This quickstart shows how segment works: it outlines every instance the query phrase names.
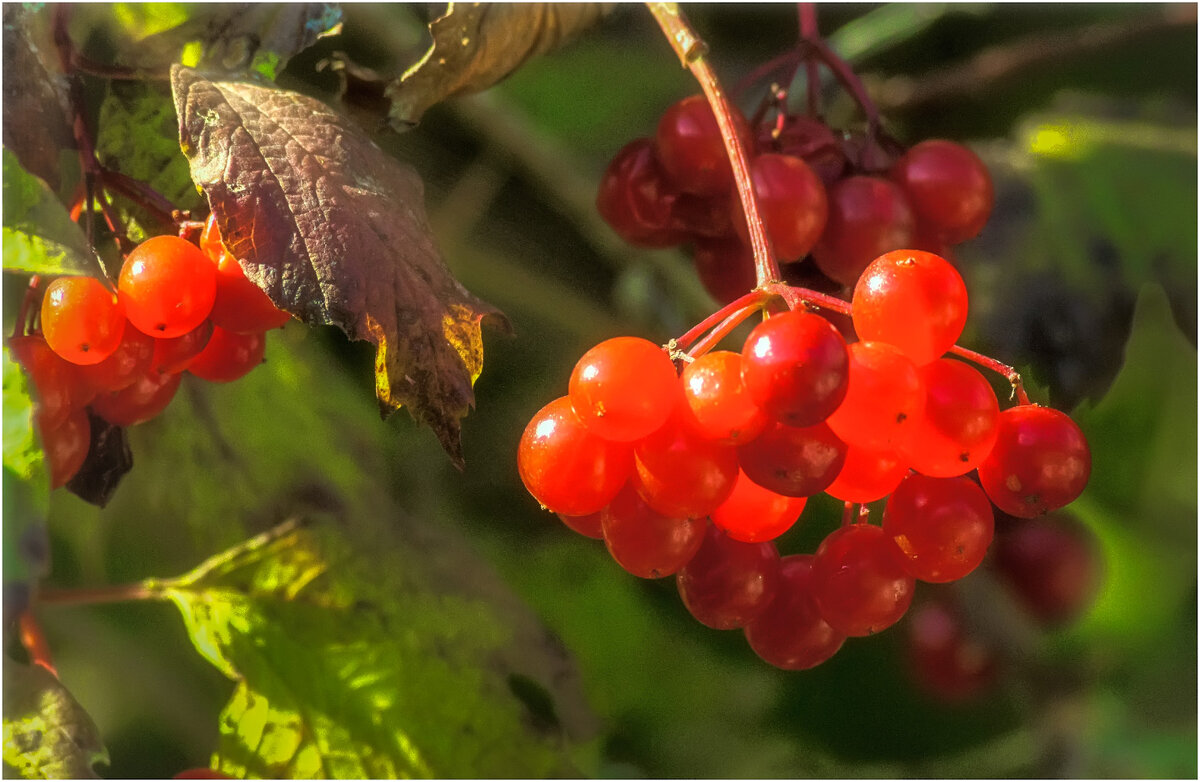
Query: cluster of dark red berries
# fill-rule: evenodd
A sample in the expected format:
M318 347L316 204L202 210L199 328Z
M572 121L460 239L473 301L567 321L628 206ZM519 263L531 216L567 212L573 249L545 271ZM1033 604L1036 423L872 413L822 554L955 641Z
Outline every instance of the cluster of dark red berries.
M211 382L230 382L245 375L263 361L266 330L281 327L291 316L275 307L266 294L246 277L238 261L226 251L211 216L197 245L178 236L164 235L147 239L127 255L114 292L100 280L89 276L61 276L46 287L36 324L7 341L12 354L31 379L35 394L35 421L45 453L53 489L67 484L85 462L91 441L89 412L113 425L129 426L148 421L163 411L175 395L184 371Z
M809 255L821 273L841 286L853 286L870 261L887 251L917 247L948 257L950 247L978 235L993 206L993 186L986 167L970 149L948 140L926 140L906 150L876 142L863 134L839 133L812 117L783 115L753 127L734 110L749 157L750 175L766 232L785 276ZM623 239L636 246L659 248L692 243L695 270L713 297L727 303L756 285L746 224L719 126L706 100L697 94L667 108L653 138L637 138L617 152L602 178L597 200L598 212Z
M788 669L810 668L834 654L846 637L875 634L898 621L912 601L916 580L941 583L963 578L981 563L994 535L993 505L1014 516L1033 517L1069 503L1083 490L1091 470L1090 450L1078 426L1058 410L1022 403L1002 411L990 383L970 364L948 357L967 317L967 291L956 269L943 258L917 249L884 253L868 266L855 287L849 309L859 340L848 345L838 330L818 314L795 308L771 315L753 329L739 352L717 350L689 357L632 336L606 340L585 353L572 371L568 393L536 413L519 442L518 467L524 484L536 500L583 534L603 538L617 563L639 577L675 575L683 602L698 621L718 629L743 628L753 649L767 662ZM854 516L824 539L815 555L780 556L773 541L796 522L808 498L821 492L858 506L887 498L880 526Z

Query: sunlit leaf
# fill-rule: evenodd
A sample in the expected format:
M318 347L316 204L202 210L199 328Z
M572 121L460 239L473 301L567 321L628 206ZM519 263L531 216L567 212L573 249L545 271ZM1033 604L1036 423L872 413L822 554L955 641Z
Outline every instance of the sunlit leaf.
M4 776L37 779L100 778L93 767L98 763L108 763L108 756L93 720L57 678L40 666L22 664L6 657L3 667L3 746Z
M6 347L3 351L3 562L6 608L18 608L28 595L26 586L33 578L43 575L48 566L48 556L45 523L49 500L49 481L43 450L35 435L33 402L27 378Z
M80 227L70 219L70 215L45 182L24 169L13 152L6 147L3 151L3 264L5 270L42 274L84 274L97 272L99 267Z

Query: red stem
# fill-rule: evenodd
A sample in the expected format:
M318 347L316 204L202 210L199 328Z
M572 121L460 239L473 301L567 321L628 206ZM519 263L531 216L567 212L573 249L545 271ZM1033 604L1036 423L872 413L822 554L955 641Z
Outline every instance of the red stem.
M159 599L163 596L156 589L149 588L145 582L121 585L89 588L69 589L44 589L38 593L38 603L44 605L77 605L102 604L152 599Z
M1005 377L1012 386L1013 393L1019 404L1031 404L1030 400L1023 386L1023 382L1019 373L1012 367L997 360L958 345L954 345L949 352L964 358L985 368L993 371Z
M753 313L761 309L761 302L737 310L733 312L688 351L688 355L693 358L697 358L705 354Z
M805 57L806 81L806 93L808 113L810 117L819 117L821 113L821 88L819 72L817 65L810 57ZM816 8L815 4L810 2L800 2L799 7L800 34L802 42L809 43L819 38Z
M31 611L27 610L21 613L18 620L20 639L30 658L31 663L41 666L57 678L58 673L53 663L50 647L42 629Z
M810 48L811 53L816 55L830 70L844 88L855 100L862 110L867 120L869 134L873 136L880 130L881 126L879 111L867 92L861 80L849 65L835 53L815 31L815 8L814 10L814 29L811 37L806 35L804 39Z
M38 295L38 290L40 283L40 275L34 274L30 279L23 296L18 316L15 322L12 336L16 338L26 336L30 330L32 313L37 311L34 305Z
M676 346L682 350L687 350L690 345L711 329L721 324L728 318L744 309L761 308L770 294L762 290L754 290L742 296L708 316L690 329L686 333L675 340Z

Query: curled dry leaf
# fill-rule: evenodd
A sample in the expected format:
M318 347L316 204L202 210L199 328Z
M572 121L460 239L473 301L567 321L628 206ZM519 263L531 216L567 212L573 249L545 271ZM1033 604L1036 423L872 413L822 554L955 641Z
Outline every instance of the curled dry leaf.
M423 186L417 173L380 150L354 123L321 102L290 91L243 82L208 80L192 69L176 66L171 75L182 145L195 183L205 192L225 242L247 274L279 306L310 324L338 325L350 338L376 344L376 389L382 412L386 415L404 405L417 420L430 426L456 465L463 466L459 422L474 402L473 383L482 370L481 321L489 317L506 330L509 324L500 312L469 293L447 270L435 246L423 207Z
M594 3L452 3L447 4L446 12L428 25L434 42L425 55L388 88L387 94L392 102L390 121L398 131L417 123L429 107L446 98L481 91L501 81L529 59L552 50L595 23L613 8L614 4Z

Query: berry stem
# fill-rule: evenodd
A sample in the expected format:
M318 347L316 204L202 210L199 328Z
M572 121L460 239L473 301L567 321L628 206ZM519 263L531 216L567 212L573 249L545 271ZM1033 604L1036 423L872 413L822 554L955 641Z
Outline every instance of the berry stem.
M1012 367L997 360L958 345L954 345L949 352L953 353L970 361L1000 374L1006 378L1012 387L1013 396L1019 404L1030 404L1030 400L1023 386L1023 382L1019 373Z
M26 336L31 328L33 315L38 312L37 299L39 295L38 289L40 284L40 275L34 274L30 279L23 296L18 315L14 323L13 338Z
M804 60L806 75L806 93L808 116L815 118L821 115L821 88L819 71L816 62L807 56ZM807 2L800 2L798 7L801 41L809 42L819 37L816 8L815 3Z
M58 673L54 665L50 647L40 624L29 609L20 614L18 621L20 639L29 656L31 663L41 666L57 678Z
M690 70L699 83L712 109L721 132L730 161L738 193L748 225L750 243L754 259L757 284L761 286L783 279L768 240L754 193L746 155L727 100L715 74L704 57L706 46L682 16L677 2L649 2L646 6L654 16L684 66Z
M687 350L689 346L711 329L723 327L730 318L739 315L738 322L746 317L753 311L762 307L770 294L761 289L757 289L742 296L703 319L675 341L676 346L682 350Z
M703 338L694 345L687 353L691 358L698 358L706 353L739 325L750 315L761 308L761 303L746 306L733 312Z
M880 114L877 107L868 94L860 78L846 62L832 50L816 29L815 7L810 3L801 3L801 35L804 43L808 45L807 62L814 55L827 67L842 86L854 99L864 113L868 126L868 134L873 137L881 130ZM812 7L812 28L807 30L804 24L804 6Z
M104 183L107 188L127 198L149 212L164 225L176 226L174 215L178 210L172 202L147 184L115 170L103 168L102 173Z
M776 283L764 287L767 292L781 298L793 309L801 305L808 307L815 307L830 310L847 316L851 316L851 307L850 303L836 297L804 288L791 286L781 283Z
M38 603L50 605L83 605L104 604L144 600L159 599L163 597L165 583L157 580L149 580L137 583L100 587L57 589L44 589L38 593Z

